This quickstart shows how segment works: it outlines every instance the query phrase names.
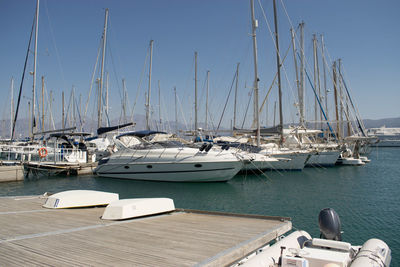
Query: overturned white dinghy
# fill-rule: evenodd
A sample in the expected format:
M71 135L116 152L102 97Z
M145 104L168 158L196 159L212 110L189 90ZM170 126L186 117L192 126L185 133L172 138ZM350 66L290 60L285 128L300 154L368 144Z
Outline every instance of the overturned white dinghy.
M68 190L70 191L65 191L54 194L48 197L43 207L48 208L56 209L67 208L72 208L87 207L107 205L112 202L119 200L119 194L99 191L89 190Z
M103 214L102 219L109 220L120 220L151 215L169 212L176 210L172 199L166 198L138 198L136 199L128 199L120 200L110 203L106 208Z

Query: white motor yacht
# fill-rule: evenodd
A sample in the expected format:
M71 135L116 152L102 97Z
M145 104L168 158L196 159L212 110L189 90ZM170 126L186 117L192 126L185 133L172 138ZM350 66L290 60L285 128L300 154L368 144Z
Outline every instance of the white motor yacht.
M115 137L115 143L118 147L118 151L114 153L109 157L100 160L95 172L99 176L106 177L128 179L156 181L185 182L218 182L227 181L233 178L239 171L242 167L242 162L234 155L230 152L225 150L211 150L212 144L204 144L199 148L186 147L182 143L175 141L150 142L145 140L150 136L161 132L149 131L133 132L125 133Z

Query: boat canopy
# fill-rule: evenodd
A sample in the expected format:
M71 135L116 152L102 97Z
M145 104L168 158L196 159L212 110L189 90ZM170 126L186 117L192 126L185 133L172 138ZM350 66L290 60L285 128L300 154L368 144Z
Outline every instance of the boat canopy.
M132 122L128 123L114 126L106 127L101 127L97 129L97 134L99 135L116 130L126 127L134 125L134 123Z
M158 131L146 130L142 130L144 131L136 131L128 132L121 134L116 137L117 138L124 136L134 136L142 138L146 136L152 135L155 134L167 134L166 132Z

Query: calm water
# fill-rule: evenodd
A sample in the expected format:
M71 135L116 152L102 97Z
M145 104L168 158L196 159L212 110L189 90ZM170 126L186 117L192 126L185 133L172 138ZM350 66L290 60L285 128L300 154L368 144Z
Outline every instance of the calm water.
M335 208L341 219L344 241L359 245L370 238L375 237L385 240L392 250L392 266L400 266L400 242L398 237L400 222L400 148L375 148L368 157L373 161L365 166L359 167L310 168L300 172L270 172L265 175L239 175L227 183L176 183L136 181L101 178L91 176L71 177L55 177L35 179L22 182L0 183L0 196L42 194L46 192L56 192L73 189L87 189L100 190L119 193L121 198L148 197L168 197L174 199L176 207L184 208L285 216L291 217L295 228L306 230L313 236L319 237L318 222L318 214L321 209L327 207Z

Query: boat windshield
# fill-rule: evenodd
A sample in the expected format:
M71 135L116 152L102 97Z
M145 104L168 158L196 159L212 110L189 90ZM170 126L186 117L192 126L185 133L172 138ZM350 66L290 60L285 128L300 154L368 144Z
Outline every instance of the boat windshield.
M152 149L171 148L177 148L185 146L180 142L178 141L160 141L162 142L157 142L141 143L137 145L131 146L130 147L130 148L135 149Z

